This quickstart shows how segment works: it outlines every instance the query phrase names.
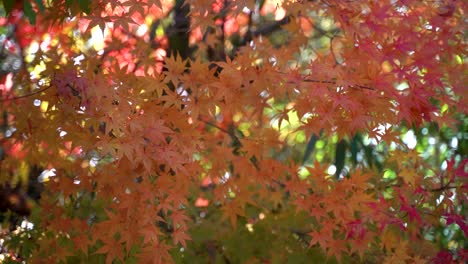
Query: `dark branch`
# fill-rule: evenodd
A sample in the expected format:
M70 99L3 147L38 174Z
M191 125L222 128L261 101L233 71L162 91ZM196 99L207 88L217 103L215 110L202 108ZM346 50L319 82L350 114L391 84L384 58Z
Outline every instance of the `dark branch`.
M17 100L29 97L43 92L50 88L52 86L48 86L41 89L31 93L19 96L8 98L0 99L0 102L4 102Z
M219 130L229 135L233 140L233 141L238 142L240 143L240 139L233 133L232 132L225 129L209 121L204 120L200 117L199 116L198 120L208 125L218 129Z

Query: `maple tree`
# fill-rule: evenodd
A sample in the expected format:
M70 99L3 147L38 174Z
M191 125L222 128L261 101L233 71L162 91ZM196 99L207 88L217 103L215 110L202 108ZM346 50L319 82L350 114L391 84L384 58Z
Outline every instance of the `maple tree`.
M144 0L56 1L3 1L0 106L3 115L0 159L2 190L0 206L27 218L33 228L21 228L4 236L9 260L22 259L35 262L94 263L277 263L290 262L443 263L468 261L466 204L467 200L466 113L466 52L464 16L468 10L465 1L387 1L324 1ZM35 202L25 201L18 188L40 175L41 191ZM417 143L411 145L408 138L416 133Z

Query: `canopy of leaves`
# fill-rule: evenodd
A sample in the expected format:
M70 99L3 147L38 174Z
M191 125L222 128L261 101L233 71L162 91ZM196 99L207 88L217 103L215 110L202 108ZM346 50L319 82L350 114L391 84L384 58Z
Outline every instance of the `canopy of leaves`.
M304 263L314 262L375 263L468 262L467 183L467 131L466 2L453 0L429 1L404 0L329 1L139 0L57 1L3 1L1 24L0 77L1 144L0 149L0 208L10 210L2 215L5 229L14 214L33 224L10 233L3 229L2 258L35 262L92 263ZM35 201L31 201L31 185L40 187Z

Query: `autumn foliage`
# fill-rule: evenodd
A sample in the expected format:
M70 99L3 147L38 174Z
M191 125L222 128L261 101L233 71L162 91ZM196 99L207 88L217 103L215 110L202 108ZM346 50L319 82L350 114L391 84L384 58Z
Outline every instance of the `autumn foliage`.
M2 26L16 26L8 38L10 49L2 49L2 62L7 55L21 58L21 69L1 69L0 104L2 133L0 182L12 192L14 184L39 175L30 175L41 167L42 196L25 210L34 227L5 235L11 258L20 258L36 263L213 263L318 263L326 261L376 263L452 263L468 261L468 225L466 216L468 179L466 154L461 147L449 154L422 155L421 151L403 142L402 131L428 129L435 134L445 130L466 140L467 83L466 52L466 3L462 1L387 1L298 1L170 0L30 1L3 1L6 14ZM453 232L450 244L442 239L444 232ZM8 200L9 210L21 200Z

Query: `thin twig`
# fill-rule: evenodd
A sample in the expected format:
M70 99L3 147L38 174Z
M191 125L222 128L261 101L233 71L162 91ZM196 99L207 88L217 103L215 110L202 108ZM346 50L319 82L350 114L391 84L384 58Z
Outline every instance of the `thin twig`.
M200 117L198 117L198 120L208 125L218 129L219 130L229 135L231 138L236 140L236 141L240 142L240 140L236 135L225 129L209 121L204 120Z
M29 97L40 93L45 91L51 87L50 85L46 87L34 92L27 94L10 98L8 98L0 99L0 102L4 102L17 100Z
M314 83L331 84L337 84L337 81L330 80L326 80L308 79L303 79L302 82ZM348 85L348 87L353 88L359 88L373 91L377 90L374 88L369 86L356 84L352 84L354 85ZM286 83L291 84L298 83L293 81L288 81ZM285 74L284 72L283 74Z
M330 52L332 55L335 62L335 66L337 65L341 65L341 64L338 60L335 54L333 47L333 41L335 37L333 37L335 36L331 37L329 43L330 41Z

